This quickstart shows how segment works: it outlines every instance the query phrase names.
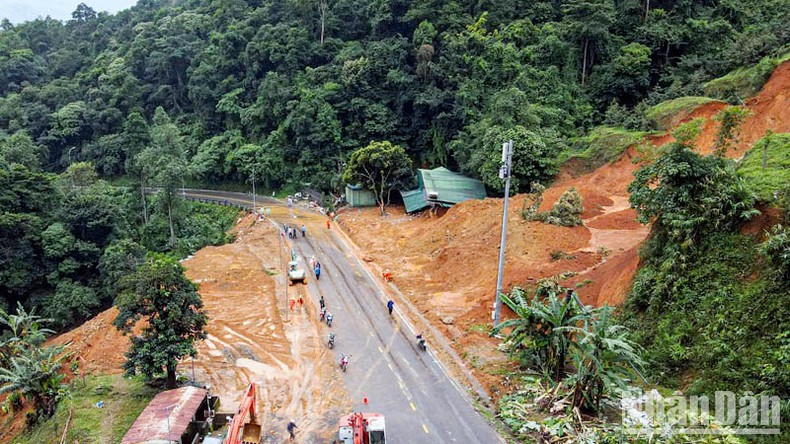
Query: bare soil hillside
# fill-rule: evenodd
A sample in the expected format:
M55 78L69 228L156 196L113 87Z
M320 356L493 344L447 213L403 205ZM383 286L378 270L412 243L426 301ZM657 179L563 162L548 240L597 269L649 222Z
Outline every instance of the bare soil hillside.
M379 218L378 209L349 209L341 214L341 224L366 255L366 260L379 271L390 270L398 288L430 319L443 328L448 337L455 339L459 354L473 358L480 353L480 343L489 341L481 324L489 324L494 295L502 208L502 200L489 198L481 201L469 201L455 206L439 217L422 214L414 216L405 214L402 207L392 207L388 216ZM562 193L574 186L584 199L584 226L568 228L524 221L519 214L525 195L511 197L506 250L505 287L527 285L541 278L564 274L563 285L576 287L583 302L599 306L604 304L617 305L624 301L639 263L638 250L650 229L637 223L635 213L629 206L627 189L638 166L639 150L632 145L620 159L587 174L578 174L571 165L563 169L552 186L544 192L543 210L549 210ZM777 68L760 93L745 103L751 114L742 125L739 142L727 155L734 158L741 157L767 130L790 132L790 62ZM701 153L711 153L718 125L712 118L726 106L718 101L698 107L679 123L696 118L706 119L697 145ZM649 137L648 142L656 147L673 140L668 133ZM486 381L496 370L477 368L477 376ZM452 325L443 325L449 315L454 318ZM565 258L556 259L560 251Z

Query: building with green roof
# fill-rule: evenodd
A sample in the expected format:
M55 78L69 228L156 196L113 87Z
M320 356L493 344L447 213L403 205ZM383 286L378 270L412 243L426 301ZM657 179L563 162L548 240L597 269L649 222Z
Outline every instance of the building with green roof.
M482 199L486 197L485 187L481 181L455 173L443 167L432 169L417 169L417 189L401 192L407 213L419 211L425 208L438 206L449 207L455 204L471 199Z

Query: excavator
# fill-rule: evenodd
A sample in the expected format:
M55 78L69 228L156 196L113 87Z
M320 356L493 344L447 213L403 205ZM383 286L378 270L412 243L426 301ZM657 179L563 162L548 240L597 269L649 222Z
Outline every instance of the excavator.
M377 413L366 413L354 412L349 415L342 417L339 422L338 434L339 444L385 444L386 440L385 425L385 420L384 415Z
M223 444L260 444L261 440L261 426L257 424L255 416L256 394L256 388L255 383L251 383L240 405L229 426L228 434ZM250 422L246 423L245 422L249 413Z

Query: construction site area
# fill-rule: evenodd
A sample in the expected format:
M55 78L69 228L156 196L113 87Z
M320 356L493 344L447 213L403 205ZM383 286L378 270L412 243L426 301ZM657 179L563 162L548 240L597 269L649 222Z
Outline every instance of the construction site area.
M292 421L298 425L299 443L329 442L338 436L338 421L354 410L387 411L387 426L415 438L407 442L433 442L433 434L458 427L452 418L480 418L472 409L437 419L428 414L448 402L455 406L473 397L488 409L508 388L502 369L511 365L489 333L497 270L502 198L463 201L437 216L429 211L408 215L403 206L391 206L383 218L377 208L345 208L332 220L308 205L264 202L267 218L241 213L233 231L234 243L204 248L182 262L190 280L198 284L208 318L207 338L198 344L198 356L180 362L179 379L203 389L196 398L218 397L213 414L233 416L249 399L250 384L255 386L253 406L263 443L280 443L288 437L287 424ZM522 218L523 195L511 196L503 288L532 285L542 278L554 277L564 286L575 289L584 303L595 306L621 304L626 298L639 263L639 247L649 234L649 227L638 223L627 192L641 154L637 146L631 146L617 159L591 172L581 172L568 163L543 195L542 210L549 210L561 194L573 186L583 198L582 226L562 227ZM129 341L111 324L118 311L112 308L52 341L67 345L79 356L88 375L120 374ZM740 141L726 156L737 158L767 131L790 132L789 62L778 67L759 95L745 102L751 113L742 126ZM674 124L697 118L706 119L698 145L701 152L712 152L717 123L711 118L727 104L715 101L698 107ZM285 265L293 259L308 272L304 283L290 283ZM412 337L425 332L433 354L419 354ZM319 299L325 300L338 325L328 327L320 314ZM283 223L305 227L306 234L290 240L283 233ZM646 137L654 148L672 140L664 133ZM336 331L338 344L333 350L327 346L327 333ZM316 259L324 265L320 281L310 267ZM350 357L348 372L337 364L340 355ZM395 315L386 315L386 301L395 300ZM439 397L429 385L448 384Z

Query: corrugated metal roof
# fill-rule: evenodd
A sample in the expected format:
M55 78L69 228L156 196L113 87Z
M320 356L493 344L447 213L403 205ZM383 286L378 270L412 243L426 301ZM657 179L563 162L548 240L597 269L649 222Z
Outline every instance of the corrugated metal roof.
M428 207L428 203L425 197L423 189L414 189L416 190L405 191L401 191L401 195L403 199L405 207L407 213L415 212Z
M483 199L486 195L484 185L478 180L461 175L448 170L444 167L440 167L432 170L418 170L418 174L422 174L422 182L429 200L434 200L439 202L455 204L471 199ZM435 192L436 198L432 197Z
M375 194L359 185L346 185L346 201L353 207L375 206L377 203Z
M160 441L168 441L179 442L207 395L207 389L188 386L162 392L156 395L141 413L122 440L120 444L139 444Z
M417 177L419 188L415 190L400 192L403 197L407 212L418 211L434 203L444 206L450 206L471 199L482 199L486 197L485 188L481 181L452 172L442 166L431 170L418 168Z

